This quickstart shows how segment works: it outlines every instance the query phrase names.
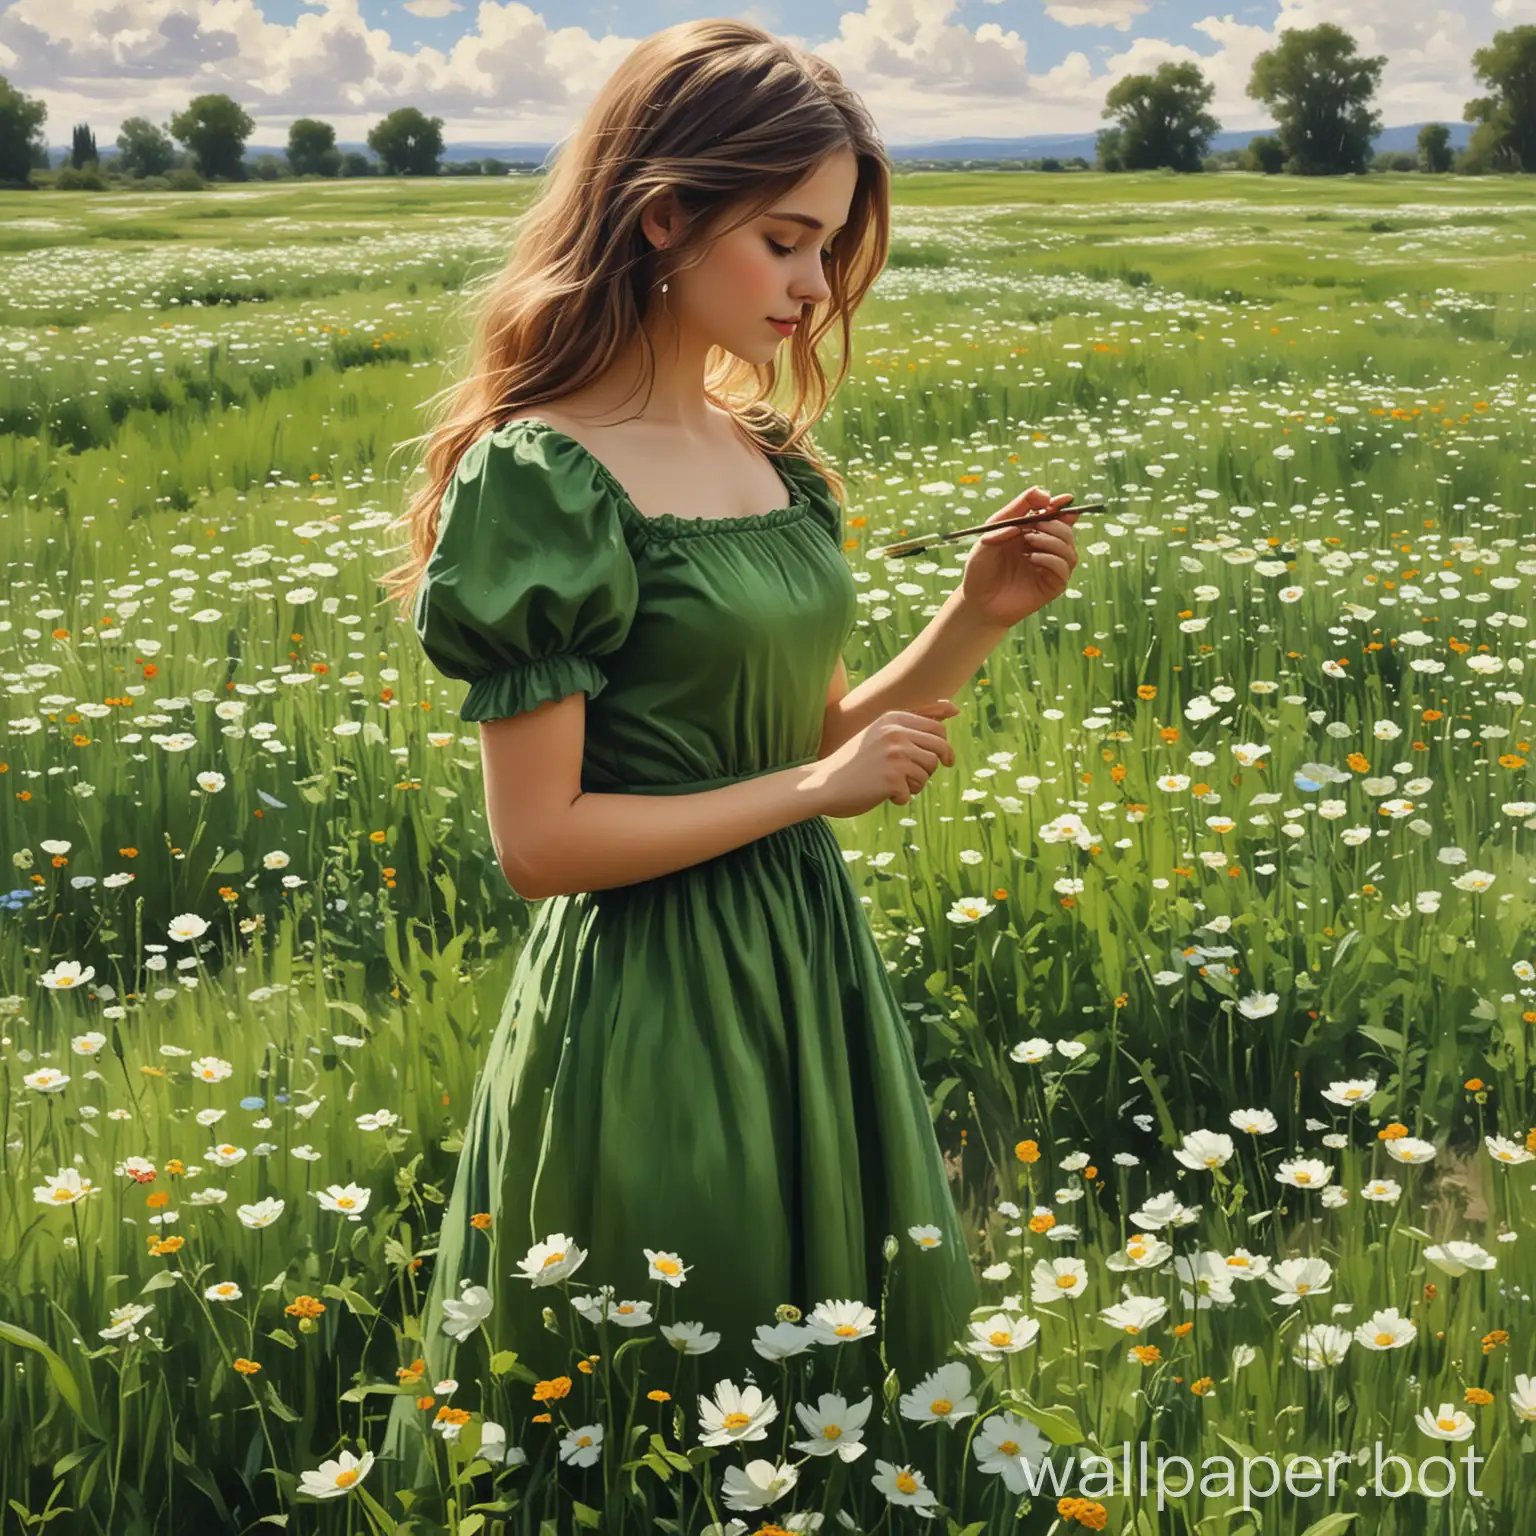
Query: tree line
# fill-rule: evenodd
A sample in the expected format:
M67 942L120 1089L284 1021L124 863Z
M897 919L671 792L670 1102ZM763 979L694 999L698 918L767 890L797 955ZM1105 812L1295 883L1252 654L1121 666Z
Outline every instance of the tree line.
M1378 169L1475 173L1536 171L1536 24L1502 30L1471 56L1474 78L1487 92L1464 105L1463 120L1476 125L1466 150L1454 153L1445 123L1425 124L1415 152L1372 156L1372 144L1384 125L1375 101L1387 56L1362 56L1351 34L1330 22L1310 28L1284 30L1275 46L1254 59L1246 94L1266 107L1277 128L1252 138L1246 148L1212 155L1208 146L1222 128L1209 109L1216 87L1193 61L1163 63L1154 73L1124 76L1109 89L1101 115L1112 122L1096 135L1096 167L1104 171L1211 171L1233 165L1270 174L1343 175ZM285 154L247 159L244 148L257 125L228 94L200 94L161 127L137 116L123 121L109 165L114 178L171 187L203 185L206 181L378 175L503 174L515 166L494 157L444 164L443 120L407 106L393 111L370 130L365 141L377 159L338 148L332 125L308 116L290 124ZM42 128L48 109L0 76L0 185L31 186L33 172L51 170ZM82 123L74 128L70 158L52 181L56 188L100 189L106 185L93 131ZM1043 169L1088 168L1087 160L1033 162Z

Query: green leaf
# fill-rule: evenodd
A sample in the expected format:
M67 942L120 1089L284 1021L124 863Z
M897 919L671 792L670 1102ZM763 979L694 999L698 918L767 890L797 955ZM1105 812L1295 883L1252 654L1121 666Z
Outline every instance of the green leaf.
M372 1383L353 1387L342 1393L339 1400L345 1402L360 1402L370 1395L408 1396L413 1394L415 1389L386 1383Z
M1217 1430L1217 1438L1238 1454L1241 1459L1250 1462L1255 1462L1260 1459L1259 1454L1253 1447L1241 1441L1234 1439Z
M290 1350L297 1350L297 1342L289 1331L285 1329L279 1328L268 1332L265 1336L276 1342L280 1343Z
M265 1391L265 1399L270 1410L278 1417L287 1422L299 1422L302 1416L290 1408L282 1399L278 1393L273 1382L269 1380L266 1384Z
M354 1314L364 1318L378 1316L378 1309L370 1302L353 1289L332 1284L326 1284L322 1289L323 1296L342 1301Z
M1054 1404L1047 1410L1031 1404L1015 1393L1005 1392L1002 1397L1007 1406L1038 1428L1054 1444L1079 1444L1085 1438L1072 1409L1067 1405Z
M572 1500L572 1511L577 1523L592 1529L600 1529L601 1521L601 1515L599 1511L584 1505L578 1501Z
M1311 1525L1303 1532L1301 1536L1335 1536L1357 1518L1356 1512L1336 1512L1325 1516Z
M53 1465L52 1474L55 1479L61 1478L89 1458L100 1453L104 1446L98 1443L83 1447L68 1454Z
M474 1536L484 1527L485 1519L483 1514L472 1513L459 1522L457 1527L459 1536Z
M1368 1025L1360 1025L1358 1031L1396 1057L1400 1055L1404 1047L1404 1039L1401 1033L1386 1026Z
M50 1377L56 1389L90 1433L98 1439L104 1438L94 1420L94 1415L86 1410L78 1382L63 1359L38 1336L16 1325L0 1321L0 1338L40 1354L46 1362Z
M1149 1060L1138 1061L1141 1080L1148 1090L1159 1122L1162 1128L1162 1140L1166 1146L1175 1147L1181 1144L1181 1138L1161 1089L1157 1083L1155 1073Z
M141 1288L140 1294L147 1294L162 1289L174 1286L181 1277L180 1271L160 1270L155 1272Z

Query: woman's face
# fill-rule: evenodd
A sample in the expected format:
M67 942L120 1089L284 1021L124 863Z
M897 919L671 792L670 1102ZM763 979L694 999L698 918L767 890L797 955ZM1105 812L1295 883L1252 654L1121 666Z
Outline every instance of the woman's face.
M670 278L666 302L681 324L744 361L766 362L791 333L775 327L770 320L802 320L831 294L826 273L833 241L848 217L857 183L857 160L851 149L832 153L809 177L774 202L768 211L718 237L697 265Z

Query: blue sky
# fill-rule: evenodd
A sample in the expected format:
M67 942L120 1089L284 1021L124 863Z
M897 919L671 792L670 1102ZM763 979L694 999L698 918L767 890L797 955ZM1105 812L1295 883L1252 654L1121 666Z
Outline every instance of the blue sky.
M1253 60L1285 29L1333 20L1353 33L1362 52L1388 57L1379 103L1387 124L1460 119L1462 104L1478 92L1469 57L1499 29L1536 19L1536 0L1258 0L1233 6L1188 0L764 0L734 11L677 0L568 0L544 7L515 0L67 0L0 0L0 74L48 105L47 138L65 143L71 123L84 120L110 140L125 115L162 121L201 91L225 91L243 103L269 142L299 115L321 116L353 141L396 106L410 104L443 118L449 141L549 143L563 135L637 40L682 20L723 14L751 22L828 58L868 105L888 142L1089 132L1100 126L1104 94L1115 80L1171 59L1196 59L1217 88L1213 111L1229 130L1265 126L1263 109L1245 95Z

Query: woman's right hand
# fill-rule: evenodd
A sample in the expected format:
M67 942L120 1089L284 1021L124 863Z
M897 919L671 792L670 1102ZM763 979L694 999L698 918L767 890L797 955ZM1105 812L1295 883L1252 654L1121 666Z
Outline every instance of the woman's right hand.
M938 700L912 711L900 710L885 712L818 763L821 814L836 817L857 816L886 801L903 806L922 790L940 762L953 767L956 758L943 722L959 714L959 707L949 700Z

